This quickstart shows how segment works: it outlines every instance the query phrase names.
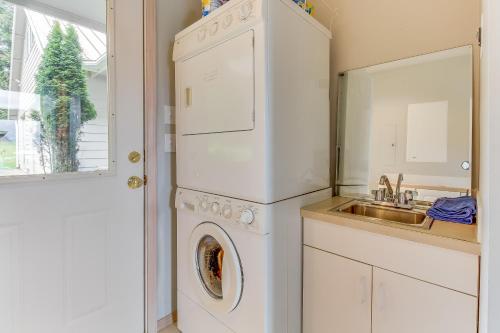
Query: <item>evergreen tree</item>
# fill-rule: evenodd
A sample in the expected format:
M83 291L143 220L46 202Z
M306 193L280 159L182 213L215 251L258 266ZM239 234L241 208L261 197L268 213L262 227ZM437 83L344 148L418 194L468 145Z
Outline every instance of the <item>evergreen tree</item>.
M13 11L13 6L1 0L0 1L0 90L8 90L9 88L10 65L12 37ZM6 119L7 115L7 110L4 109L0 109L0 119Z
M42 142L46 143L50 159L50 165L53 173L73 172L78 171L79 164L77 157L80 128L86 122L96 117L96 111L93 103L89 100L86 77L83 68L81 50L76 30L72 26L68 27L65 34L60 25L56 22L48 38L48 42L43 54L36 78L36 93L41 96L41 110ZM42 162L43 166L47 164Z
M73 26L70 26L67 30L66 37L63 44L64 58L64 66L66 70L65 75L67 79L69 92L70 90L73 96L76 96L81 103L81 124L96 118L97 114L94 105L89 101L86 76L82 64L82 51L78 39L77 33Z

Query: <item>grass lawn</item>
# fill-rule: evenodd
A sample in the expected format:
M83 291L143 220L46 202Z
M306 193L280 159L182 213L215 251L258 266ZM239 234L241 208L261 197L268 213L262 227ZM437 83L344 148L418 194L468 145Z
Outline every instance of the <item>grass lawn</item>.
M0 141L0 169L12 169L16 168L16 143L14 142Z

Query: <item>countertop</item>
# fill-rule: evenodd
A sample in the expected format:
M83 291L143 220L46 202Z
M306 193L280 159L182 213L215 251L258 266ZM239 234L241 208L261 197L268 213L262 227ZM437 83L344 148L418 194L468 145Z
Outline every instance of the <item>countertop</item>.
M334 197L329 199L313 204L307 206L301 209L302 217L349 227L412 241L477 255L481 255L481 246L477 239L477 224L467 225L447 222L435 220L429 230L378 220L355 215L349 215L338 213L331 210L345 203L355 199L344 197Z

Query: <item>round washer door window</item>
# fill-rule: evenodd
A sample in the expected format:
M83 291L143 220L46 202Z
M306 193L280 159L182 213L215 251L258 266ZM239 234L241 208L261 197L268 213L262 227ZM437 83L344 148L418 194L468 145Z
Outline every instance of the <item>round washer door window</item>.
M223 299L222 282L222 274L224 255L224 250L221 244L216 239L209 235L206 235L199 241L198 246L197 253L198 273L202 283L208 293L215 299Z
M211 310L226 313L231 312L238 304L241 297L243 285L243 277L241 265L237 251L233 243L225 231L214 223L207 222L199 225L193 232L191 236L191 246L195 279L201 299Z

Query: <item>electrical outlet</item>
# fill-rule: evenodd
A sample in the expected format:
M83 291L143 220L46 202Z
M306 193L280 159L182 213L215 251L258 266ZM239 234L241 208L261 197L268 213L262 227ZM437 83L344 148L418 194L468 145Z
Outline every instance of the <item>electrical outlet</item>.
M175 125L175 106L172 106L164 105L164 123L167 125Z
M174 153L176 150L176 145L175 134L165 134L165 152L168 153Z

